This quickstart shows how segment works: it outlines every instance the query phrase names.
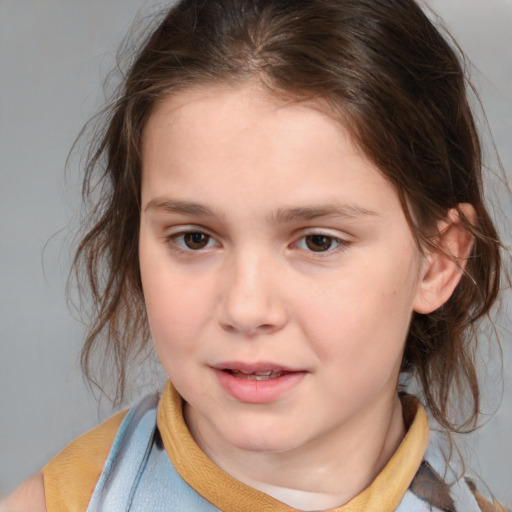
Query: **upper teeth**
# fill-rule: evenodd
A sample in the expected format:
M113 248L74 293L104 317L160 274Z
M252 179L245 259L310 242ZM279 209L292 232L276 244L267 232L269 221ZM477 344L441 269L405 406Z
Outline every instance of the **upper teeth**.
M232 373L237 374L241 374L253 379L258 380L258 378L276 378L282 375L282 371L275 370L259 371L252 372L241 370L232 370Z
M250 375L269 376L272 372L272 370L264 371L259 371L255 372L242 370L238 370L234 369L233 372L242 373L246 375Z

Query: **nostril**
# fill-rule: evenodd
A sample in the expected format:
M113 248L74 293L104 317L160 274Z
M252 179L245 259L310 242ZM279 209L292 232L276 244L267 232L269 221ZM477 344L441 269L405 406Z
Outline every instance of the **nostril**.
M216 312L217 320L225 332L242 334L250 337L263 334L269 334L280 329L286 324L287 316L285 308L281 297L266 293L255 293L248 294L246 288L243 290L235 286L228 289L219 302Z
M224 328L222 329L229 333L233 333L237 332L237 329L232 325L228 323L221 323L221 327Z
M245 327L228 323L220 323L223 330L231 334L237 333L242 334L247 337L254 337L258 335L265 334L269 334L279 329L278 325L268 324L264 324L258 325L254 327Z
M257 328L261 332L271 332L276 329L276 326L271 324L263 324Z

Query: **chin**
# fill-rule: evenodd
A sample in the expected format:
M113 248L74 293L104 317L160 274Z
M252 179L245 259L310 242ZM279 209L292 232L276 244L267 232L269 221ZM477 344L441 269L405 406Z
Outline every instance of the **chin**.
M251 452L255 452L280 453L290 451L302 445L305 440L297 439L289 429L282 426L273 428L263 427L255 429L253 424L248 428L241 425L234 431L229 433L228 442L240 450Z

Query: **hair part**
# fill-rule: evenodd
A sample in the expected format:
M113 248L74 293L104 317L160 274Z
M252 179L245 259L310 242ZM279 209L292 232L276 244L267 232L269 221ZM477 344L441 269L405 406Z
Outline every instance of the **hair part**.
M91 215L91 227L79 245L73 264L79 280L83 270L96 308L82 352L82 363L86 377L92 378L92 352L103 347L113 356L115 368L120 377L116 398L122 401L126 380L126 363L134 352L141 352L150 341L138 262L138 240L142 162L141 155L144 127L156 104L169 95L189 88L217 84L238 85L254 80L280 95L297 99L322 98L352 134L355 142L397 188L405 213L419 246L437 250L435 224L446 217L448 210L457 208L463 226L474 237L474 247L461 280L452 297L440 308L429 315L413 314L401 370L418 376L425 404L439 423L452 431L467 430L474 426L480 409L478 384L474 356L478 322L487 315L498 294L500 282L500 242L483 200L481 148L467 94L467 86L460 58L413 0L183 0L171 9L142 46L126 76L88 162L84 182L84 197L91 197L96 182L102 186ZM456 419L453 401L467 392L472 405L466 418ZM457 205L470 202L476 212L476 223L469 223Z

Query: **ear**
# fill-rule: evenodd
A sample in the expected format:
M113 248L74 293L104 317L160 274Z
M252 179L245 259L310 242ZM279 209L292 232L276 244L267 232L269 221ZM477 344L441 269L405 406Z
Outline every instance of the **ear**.
M460 280L473 246L473 237L463 224L460 217L460 212L473 226L476 220L476 214L472 205L467 203L460 203L457 209L451 209L444 220L438 222L437 228L439 233L435 242L437 247L426 255L422 271L422 278L420 282L414 304L414 311L423 314L428 314L434 311L448 301Z

